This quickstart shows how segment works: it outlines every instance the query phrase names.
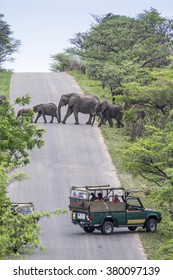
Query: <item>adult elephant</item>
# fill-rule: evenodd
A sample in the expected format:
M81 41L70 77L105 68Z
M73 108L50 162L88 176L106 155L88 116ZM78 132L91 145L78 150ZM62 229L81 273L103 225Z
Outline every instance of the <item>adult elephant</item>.
M57 107L54 103L46 103L44 104L40 104L36 105L33 107L33 111L38 114L34 122L35 123L37 123L37 121L40 117L42 114L44 121L44 123L47 123L46 117L44 116L48 115L52 117L50 123L53 123L53 120L55 116L58 122Z
M62 122L63 123L65 124L68 117L73 113L74 113L75 120L75 124L79 124L78 115L79 112L85 114L89 114L89 118L86 124L91 124L91 121L93 117L93 114L95 106L100 103L99 98L93 95L89 94L86 95L74 93L68 93L70 94L65 94L61 96L58 106L58 114L59 122L61 122L61 112L61 107L64 106L68 105L68 108L66 114L63 119Z
M94 115L93 121L92 124L92 126L95 120L95 115L101 113L101 118L98 125L100 127L101 125L107 121L109 122L110 127L113 127L113 123L112 119L115 119L117 123L117 127L119 128L124 126L122 122L123 112L123 107L117 104L108 104L107 101L105 101L101 103L96 105L94 111L93 115Z

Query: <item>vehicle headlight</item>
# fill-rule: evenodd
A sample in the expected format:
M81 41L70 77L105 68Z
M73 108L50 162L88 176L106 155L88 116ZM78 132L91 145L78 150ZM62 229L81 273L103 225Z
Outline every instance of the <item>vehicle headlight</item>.
M76 213L74 212L72 212L72 219L75 220L76 218Z

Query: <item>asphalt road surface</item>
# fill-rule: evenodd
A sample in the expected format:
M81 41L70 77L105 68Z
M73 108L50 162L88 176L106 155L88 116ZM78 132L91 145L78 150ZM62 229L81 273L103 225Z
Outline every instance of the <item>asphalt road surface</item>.
M53 124L44 124L41 116L37 123L38 127L47 129L44 135L45 144L43 148L32 150L30 164L23 169L30 177L30 178L22 182L16 182L11 185L8 190L13 201L24 202L32 201L35 205L36 210L53 210L56 208L68 208L69 200L69 193L71 186L100 185L108 184L119 187L120 183L99 129L96 125L92 127L85 124L87 120L88 116L83 114L79 114L79 119L80 125L74 125L74 115L70 116L66 124L58 124L55 119ZM26 256L27 259L36 260L107 260L140 260L145 259L138 232L131 232L126 229L119 229L115 228L112 236L104 236L98 230L91 234L86 234L79 226L71 224L70 213L68 214L41 219L40 223L42 231L41 240L47 251L43 252L36 250L32 256ZM12 77L10 93L12 104L17 96L22 96L28 93L32 98L31 106L41 103L53 102L58 105L58 102L61 95L71 92L81 93L81 90L72 77L64 73L14 73ZM65 106L62 111L62 116L67 109ZM47 122L51 118L47 116ZM16 111L20 108L16 106Z

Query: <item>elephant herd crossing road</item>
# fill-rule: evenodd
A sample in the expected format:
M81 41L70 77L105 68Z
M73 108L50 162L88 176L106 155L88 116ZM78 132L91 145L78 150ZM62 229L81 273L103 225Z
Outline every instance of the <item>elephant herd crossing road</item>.
M123 123L121 121L123 116L122 112L124 108L119 105L110 105L105 101L101 103L98 97L91 94L86 94L86 95L74 93L70 93L68 94L63 94L59 100L58 107L53 103L48 103L35 105L32 109L34 113L38 113L34 123L37 123L38 119L42 116L45 124L46 122L47 124L46 115L52 116L50 123L53 123L54 116L57 120L59 124L61 121L64 125L68 118L72 113L74 114L75 122L74 124L79 124L78 113L89 114L89 118L86 124L93 125L95 120L95 116L98 115L100 119L99 126L100 126L107 121L112 128L113 124L112 118L117 121L117 127L123 127ZM68 105L67 111L62 121L61 120L61 107ZM22 109L18 111L17 118L26 114L30 109Z

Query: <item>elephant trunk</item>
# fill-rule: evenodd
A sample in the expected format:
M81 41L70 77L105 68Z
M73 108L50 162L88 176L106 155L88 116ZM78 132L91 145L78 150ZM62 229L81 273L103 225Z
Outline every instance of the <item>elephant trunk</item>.
M59 102L58 107L58 121L60 124L61 120L61 108L62 106Z
M92 120L91 125L92 127L95 121L96 113L93 113L92 116L93 117Z
M37 112L36 108L37 110L37 105L33 106L33 111L36 113Z
M100 112L95 112L91 115L93 116L91 124L92 127L93 125L94 124L96 115L99 117L99 121L102 117L102 113Z

